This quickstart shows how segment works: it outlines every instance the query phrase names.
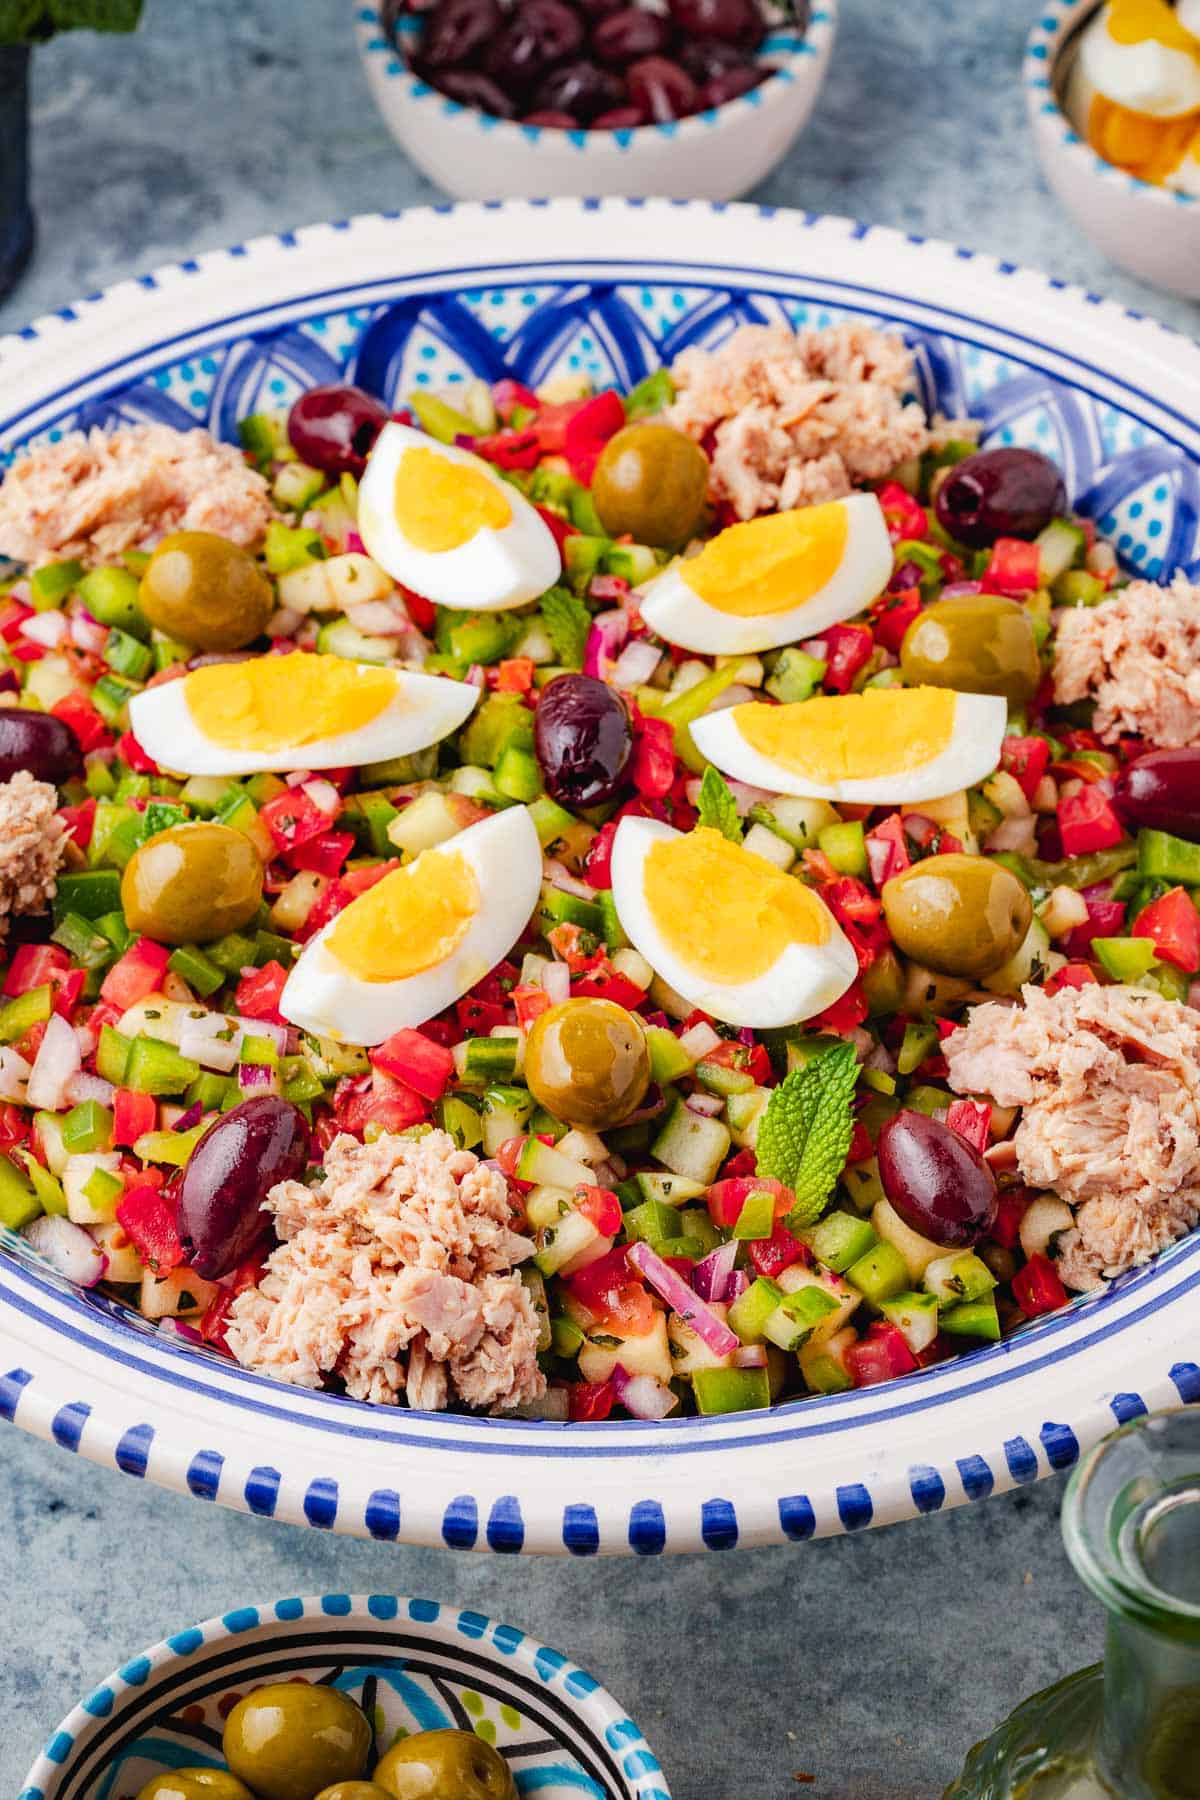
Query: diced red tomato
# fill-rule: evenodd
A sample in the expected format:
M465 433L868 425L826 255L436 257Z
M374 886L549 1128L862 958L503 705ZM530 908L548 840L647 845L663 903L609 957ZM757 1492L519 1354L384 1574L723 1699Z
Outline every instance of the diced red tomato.
M667 719L643 718L639 723L632 766L632 778L637 791L644 796L663 799L670 791L675 777L674 728Z
M185 1256L177 1225L175 1210L160 1192L146 1184L128 1190L116 1205L116 1217L146 1266L159 1275L183 1263Z
M757 1085L767 1085L770 1081L772 1072L770 1058L765 1046L760 1043L745 1045L735 1040L726 1039L702 1058L704 1062L748 1074Z
M75 843L81 849L86 849L91 842L97 805L95 797L91 797L77 805L65 805L58 808L58 816Z
M112 739L106 721L91 701L82 693L76 690L54 703L49 710L69 726L78 738L82 750L86 752L111 743Z
M119 1087L114 1094L112 1140L115 1146L132 1147L138 1137L154 1129L157 1117L157 1103L153 1095Z
M25 622L34 616L34 608L9 596L0 606L0 638L10 644L19 637Z
M785 1268L812 1260L807 1247L794 1236L782 1222L777 1222L771 1238L750 1240L747 1245L748 1259L758 1275L773 1279Z
M330 815L315 803L302 788L293 788L276 796L261 807L259 815L269 832L277 848L282 852L294 851L298 846L329 833Z
M1154 942L1158 956L1189 974L1195 974L1200 968L1200 915L1187 892L1181 887L1175 887L1142 909L1132 925L1132 935L1148 938Z
M946 1124L982 1155L990 1143L991 1108L986 1104L963 1099L952 1102L947 1111Z
M753 1148L744 1147L733 1154L725 1163L722 1173L722 1179L730 1180L754 1173L756 1168L756 1154Z
M847 1164L852 1165L868 1160L874 1153L874 1146L867 1128L860 1119L852 1122L851 1139L846 1158Z
M424 1121L428 1115L428 1103L410 1088L385 1076L386 1090L382 1092L373 1087L357 1091L335 1090L334 1112L340 1129L360 1136L368 1123L373 1123L388 1131L399 1132Z
M30 1134L31 1124L30 1116L15 1104L5 1102L0 1104L0 1152L6 1151L10 1148L27 1140Z
M1018 596L1035 591L1040 586L1040 550L1037 544L1022 539L1001 537L995 540L989 561L982 578L985 591L1011 596Z
M1013 1295L1025 1316L1031 1318L1054 1311L1066 1304L1069 1296L1052 1262L1040 1253L1031 1258L1013 1278L1011 1284Z
M877 489L877 496L887 522L889 535L893 542L904 540L922 540L928 536L929 526L926 512L918 500L896 481L886 481Z
M518 408L534 413L539 410L540 403L535 393L518 380L506 376L492 384L492 396L496 411L501 420L507 421Z
M132 732L128 730L118 738L116 748L118 754L134 773L156 776L161 773L159 766L143 749Z
M775 1219L781 1219L795 1205L795 1196L792 1190L776 1179L752 1174L723 1178L712 1184L707 1191L706 1203L712 1222L720 1227L730 1228L736 1225L748 1196L752 1193L765 1191L773 1195Z
M598 947L594 947L595 939L576 924L564 922L551 928L547 935L547 941L561 961L565 961L571 974L579 974L599 967L607 961L604 951Z
M296 870L309 871L333 877L339 873L355 844L354 835L349 832L327 831L321 835L313 837L293 848L289 854L290 865Z
M494 1028L510 1023L507 1007L497 1002L481 1000L472 996L466 996L457 1002L455 1008L456 1018L466 1036L487 1036Z
M574 409L565 422L563 437L563 450L575 479L586 486L590 486L599 457L605 445L625 424L625 410L623 401L615 391L610 389L593 396Z
M639 1275L628 1264L626 1247L619 1245L566 1279L566 1285L573 1298L589 1312L597 1324L619 1329L634 1335L644 1335L653 1327L656 1309Z
M1123 834L1121 823L1104 793L1096 786L1086 786L1076 793L1060 798L1057 809L1057 819L1064 852L1067 857L1080 855L1110 847L1121 841Z
M395 1077L429 1101L440 1100L454 1076L454 1057L450 1050L431 1041L418 1030L405 1028L398 1031L370 1051L369 1058L373 1066Z
M604 963L592 970L574 979L571 990L573 996L607 999L632 1011L641 1005L646 997L645 991L628 977L613 969L606 959Z
M497 691L520 693L528 693L533 685L535 665L531 657L515 657L502 660L498 667L496 685Z
M596 890L611 888L611 866L612 848L619 822L611 819L597 833L588 850L583 869L583 878Z
M102 999L124 1010L160 988L167 968L169 949L143 937L136 940L106 974L100 989Z
M1003 1189L999 1192L996 1216L989 1235L998 1244L1007 1249L1013 1249L1018 1242L1021 1222L1034 1197L1032 1191L1024 1187Z
M894 653L898 653L905 633L923 608L920 587L909 587L893 592L886 592L869 609L876 641Z
M825 646L826 672L822 682L825 687L838 694L848 694L855 678L870 658L875 644L870 630L864 626L838 624L829 628L823 635Z
M518 1025L526 1031L541 1014L549 1009L551 1001L549 996L541 986L530 985L520 985L513 990L512 999Z
M204 1341L214 1348L229 1353L226 1332L236 1294L229 1288L221 1287L199 1321L198 1329Z
M880 889L889 880L911 865L911 855L901 815L893 812L866 834L865 843L871 877L876 887Z
M55 990L53 1009L58 1015L70 1021L81 998L87 977L86 971L80 968L75 968L59 974L54 982Z
M1072 929L1066 940L1066 952L1073 959L1080 960L1089 956L1093 938L1121 935L1125 918L1124 902L1085 895L1084 899L1088 909L1088 919L1085 923Z
M1051 751L1046 739L1035 736L1007 737L1002 742L1001 767L1018 781L1027 799L1032 800L1035 790L1048 769Z
M281 1023L279 1003L288 974L277 961L271 960L240 979L235 992L235 1011L243 1017Z
M578 534L576 527L560 514L548 507L538 504L535 509L553 535L561 552L568 538Z
M860 973L870 967L890 941L890 935L882 916L882 903L862 882L847 875L827 884L822 888L822 897L833 912L855 951Z
M505 429L493 434L476 437L472 446L473 452L498 467L507 470L528 470L536 467L544 451L537 426L516 429Z
M69 968L69 956L65 950L56 945L21 944L17 946L3 984L3 995L15 997L52 982Z
M615 1192L601 1186L589 1185L580 1190L576 1190L576 1210L589 1220L603 1237L614 1237L621 1230L622 1212L620 1201Z
M1047 995L1052 995L1064 987L1079 988L1097 981L1096 974L1088 964L1083 962L1069 962L1049 976L1044 984L1044 989Z
M868 1017L869 1008L860 984L856 981L839 999L811 1020L811 1030L822 1031L845 1037Z
M569 1416L572 1422L580 1423L605 1421L609 1418L616 1402L615 1392L611 1379L601 1382L572 1382L568 1388L568 1400Z
M846 1349L845 1362L855 1386L860 1387L878 1384L911 1372L919 1366L898 1327L876 1319L871 1323L864 1337Z
M503 1173L510 1179L516 1178L517 1169L528 1138L522 1134L503 1141L497 1150L495 1159Z
M405 607L413 624L423 633L428 634L435 630L437 611L435 603L407 587L401 586L400 591Z

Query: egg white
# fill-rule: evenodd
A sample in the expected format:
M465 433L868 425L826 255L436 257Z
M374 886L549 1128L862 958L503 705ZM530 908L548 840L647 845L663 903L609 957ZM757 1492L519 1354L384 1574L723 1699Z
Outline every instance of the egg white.
M484 460L461 448L444 445L412 427L389 421L375 443L359 488L357 528L370 555L397 581L431 601L458 610L486 611L512 609L537 598L558 580L563 566L555 537L536 510L512 484L503 481ZM438 552L419 549L407 540L395 516L394 496L397 471L405 451L421 447L446 460L481 472L502 494L512 511L509 523L498 529L484 527L455 549Z
M1085 136L1091 100L1098 94L1131 111L1155 118L1174 118L1200 107L1200 60L1186 52L1150 39L1134 44L1119 43L1109 34L1106 8L1095 17L1081 35L1068 89L1068 111L1077 129Z
M311 939L291 972L279 1003L282 1015L296 1026L336 1040L371 1046L400 1029L419 1026L456 1001L503 959L525 930L539 898L542 875L541 845L527 808L518 805L477 823L436 848L461 854L475 873L481 896L480 907L456 949L443 962L398 981L370 982L354 974L326 947L331 931L359 902L354 902ZM412 864L418 870L427 851Z
M857 975L857 957L831 913L827 940L821 945L790 944L767 971L752 981L724 984L705 977L675 953L663 939L645 898L645 859L655 843L683 836L668 824L628 816L621 821L614 839L611 867L613 900L624 932L658 975L685 999L721 1021L738 1027L775 1028L803 1021L831 1005L847 990ZM689 897L681 892L678 905L686 909Z
M866 608L885 588L893 568L893 555L882 510L874 493L854 494L839 503L846 508L848 531L841 562L829 581L802 603L786 611L742 617L718 610L703 599L686 581L687 560L675 562L639 594L639 607L645 623L662 639L690 651L716 655L758 652L810 637Z
M413 753L439 741L463 725L477 703L480 690L454 679L395 669L396 695L376 717L356 729L269 751L242 749L217 743L205 734L188 707L186 678L142 691L129 701L130 727L140 746L163 768L182 775L235 777L253 773L355 767Z
M852 804L904 804L938 798L976 784L994 771L999 762L1007 717L1007 704L1002 696L957 693L950 741L943 751L918 767L874 776L820 781L791 770L753 747L742 734L732 708L708 714L691 725L692 738L702 755L728 776L775 793Z

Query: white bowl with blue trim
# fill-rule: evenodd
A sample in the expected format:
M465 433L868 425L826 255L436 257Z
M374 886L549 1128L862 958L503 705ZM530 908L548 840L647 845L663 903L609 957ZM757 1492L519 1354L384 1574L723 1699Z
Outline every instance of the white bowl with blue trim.
M374 1728L376 1753L381 1755L400 1734L448 1727L473 1730L505 1755L520 1791L543 1800L671 1800L666 1778L638 1726L594 1677L514 1627L495 1623L478 1613L420 1599L330 1594L244 1607L178 1632L123 1664L84 1698L51 1734L26 1778L17 1800L130 1800L154 1775L185 1767L224 1767L218 1748L223 1721L237 1699L268 1682L300 1680L333 1685L361 1704Z
M1105 161L1080 136L1061 106L1062 79L1079 31L1099 8L1102 0L1047 0L1029 36L1022 77L1035 141L1045 177L1058 199L1082 230L1111 260L1152 284L1190 299L1200 298L1200 198L1150 184Z
M388 129L413 162L444 190L460 200L546 196L668 196L728 201L750 191L784 156L808 120L821 87L835 35L837 0L814 0L805 30L774 28L758 53L772 74L747 95L683 121L616 130L570 131L503 121L446 97L415 75L384 30L378 0L355 0L355 26L367 79ZM405 28L421 29L418 14L401 16L401 44Z
M73 304L0 342L0 457L76 427L155 419L235 438L237 419L320 382L351 378L386 397L507 374L534 385L569 372L626 389L688 345L715 346L746 320L819 325L859 319L900 330L913 347L919 393L929 410L977 416L985 443L1033 444L1059 459L1075 505L1114 541L1128 569L1151 578L1200 569L1200 346L1118 306L1009 263L847 220L763 208L610 200L462 206L317 226L194 258ZM1007 1339L891 1384L740 1415L568 1425L388 1409L286 1386L172 1340L103 1294L71 1290L17 1239L0 1237L0 1416L76 1454L200 1499L325 1531L497 1552L646 1555L810 1539L974 1502L1066 1467L1118 1422L1141 1410L1200 1400L1200 1231L1134 1273Z

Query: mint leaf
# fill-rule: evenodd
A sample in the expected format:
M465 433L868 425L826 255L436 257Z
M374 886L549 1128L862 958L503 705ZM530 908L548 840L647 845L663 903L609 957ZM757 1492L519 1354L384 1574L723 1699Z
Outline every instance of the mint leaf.
M797 1202L784 1221L792 1229L809 1224L821 1214L844 1165L852 1134L851 1104L859 1072L853 1045L840 1042L788 1075L773 1091L760 1123L757 1140L757 1172L783 1182L794 1190Z
M716 768L710 765L706 768L701 784L698 808L698 826L715 829L731 841L738 844L742 843L742 828L734 798L724 778Z
M591 615L584 603L568 589L555 586L543 595L540 603L543 620L558 659L565 667L576 669L582 668L586 643L591 626Z

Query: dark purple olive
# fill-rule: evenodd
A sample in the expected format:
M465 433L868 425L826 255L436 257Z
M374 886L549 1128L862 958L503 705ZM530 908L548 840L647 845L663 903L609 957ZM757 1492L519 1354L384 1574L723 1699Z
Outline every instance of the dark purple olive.
M191 1245L191 1264L201 1276L212 1281L229 1272L271 1235L271 1216L260 1209L270 1189L277 1183L302 1176L308 1159L309 1128L297 1106L275 1095L261 1095L243 1102L214 1122L198 1143L185 1168L178 1196L180 1230Z
M1067 507L1067 493L1059 465L1038 451L1015 447L1001 447L977 451L952 468L937 490L935 509L940 525L956 540L974 548L989 547L999 537L1033 538Z
M292 446L303 462L332 475L349 474L359 477L365 468L366 459L390 414L380 400L354 385L331 384L306 390L292 405L288 419L288 435Z
M741 97L758 86L766 76L767 70L760 66L748 65L738 69L733 69L712 78L700 86L697 101L697 110L706 111Z
M688 39L679 47L678 60L697 85L701 85L730 70L757 66L737 47L717 39Z
M600 62L615 67L622 67L642 57L659 55L666 51L671 39L671 29L666 19L634 4L614 13L595 27L592 38L593 53Z
M450 70L431 76L432 84L448 97L464 105L504 119L515 119L518 110L515 104L496 82L481 72L469 70Z
M633 751L633 734L628 710L617 693L600 680L579 674L566 674L551 681L542 692L535 714L535 750L550 795L565 807L584 808L604 803L616 796Z
M496 0L439 0L430 16L420 43L420 57L425 66L432 70L448 69L472 62L492 43L502 28L503 15Z
M67 724L52 714L32 711L22 707L6 705L0 708L0 780L7 780L20 770L26 770L36 779L57 787L81 772L83 764L81 747L78 738Z
M715 38L748 50L756 49L766 34L765 20L755 0L671 0L671 14L679 31L689 38Z
M1121 817L1129 826L1160 830L1191 841L1200 842L1200 748L1176 748L1150 751L1129 763L1116 778L1113 801Z
M633 63L625 70L630 101L643 109L653 121L664 124L686 116L696 111L698 90L691 78L679 64L660 56L651 56Z
M576 9L592 28L599 21L622 9L627 0L576 0Z
M633 129L649 123L648 116L641 108L629 106L615 108L598 115L591 120L591 129Z
M599 114L619 106L625 97L620 80L611 72L590 61L579 59L555 70L545 78L537 92L537 110L563 111L571 114L575 120L587 124Z
M880 1177L889 1202L907 1226L933 1241L955 1249L979 1243L992 1226L997 1210L997 1191L993 1172L974 1147L942 1121L915 1111L903 1110L884 1124L877 1143Z
M575 12L561 0L523 0L487 56L485 64L488 75L512 96L530 91L552 67L577 54L583 46L585 33L583 22Z

